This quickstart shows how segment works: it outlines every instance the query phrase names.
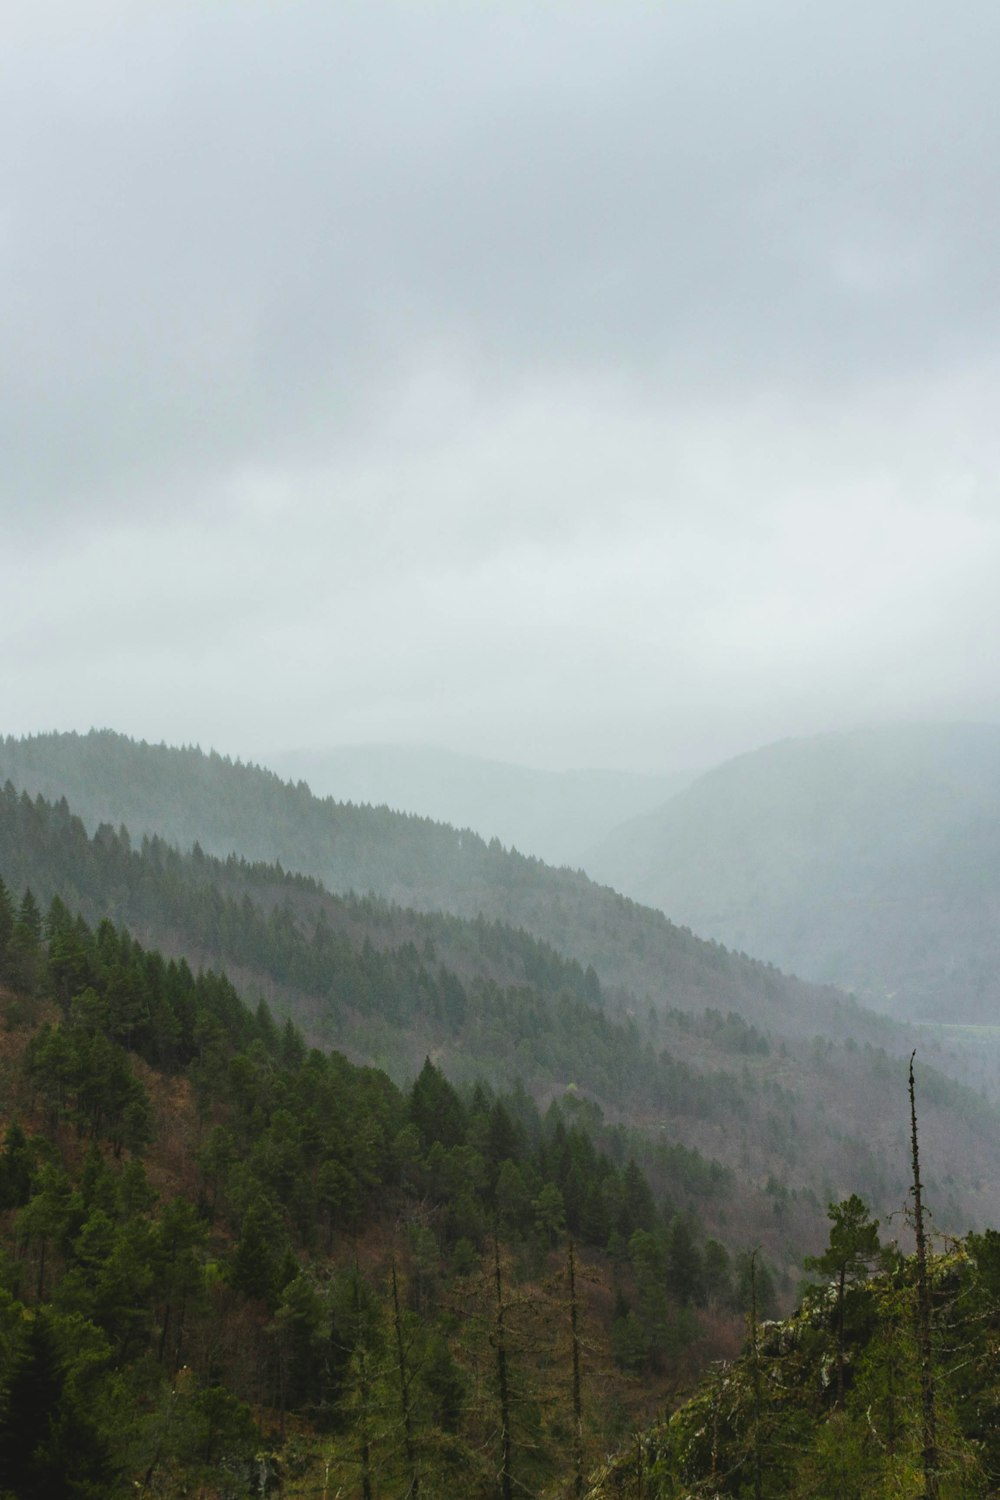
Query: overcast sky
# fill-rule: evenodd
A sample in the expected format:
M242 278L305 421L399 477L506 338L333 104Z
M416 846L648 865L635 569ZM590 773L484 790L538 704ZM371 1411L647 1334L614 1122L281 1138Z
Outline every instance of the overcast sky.
M1000 718L1000 89L1000 9L994 0L818 3L803 0L281 2L36 0L5 16L0 74L0 730L102 727L241 754L369 741L424 742L542 766L671 767L706 763L781 736L895 718Z

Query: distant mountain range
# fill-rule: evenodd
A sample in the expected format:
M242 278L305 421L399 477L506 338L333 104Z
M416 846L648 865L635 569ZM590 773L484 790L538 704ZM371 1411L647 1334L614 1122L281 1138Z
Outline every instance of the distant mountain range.
M431 752L374 751L337 753L326 761L331 785L341 778L357 798L319 797L273 772L198 750L138 744L109 731L0 740L0 779L52 799L65 795L90 828L103 821L225 857L232 852L312 875L333 892L371 892L406 907L494 919L518 926L596 969L605 985L624 987L640 1004L717 1005L719 967L728 965L727 1004L760 1025L837 1031L842 999L804 986L793 1007L776 997L773 971L739 966L689 933L813 981L855 993L863 1003L900 1018L992 1025L1000 1016L1000 726L979 725L868 730L784 741L719 765L655 808L629 819L595 844L574 871L507 848L487 827L446 823L367 801L395 781L401 803L416 801L419 783L472 814L491 805L527 826L536 800L540 826L584 828L585 786L598 787L604 773L568 773L566 778ZM608 796L593 794L604 815L653 791L657 779L608 775Z
M949 1036L874 1013L830 986L809 983L674 924L662 912L474 832L382 807L323 799L272 771L191 748L156 747L104 731L0 740L0 1003L6 1028L0 1208L37 1209L23 1219L38 1324L43 1278L65 1270L66 1308L100 1306L133 1345L136 1261L120 1248L147 1245L149 1265L175 1267L141 1211L120 1214L121 1238L112 1242L107 1185L88 1202L104 1158L93 1140L107 1119L109 1161L155 1138L157 1182L169 1168L199 1195L197 1208L170 1205L171 1225L212 1236L213 1308L232 1309L234 1336L207 1333L202 1364L218 1380L215 1344L234 1352L226 1373L241 1400L286 1399L293 1386L253 1378L265 1355L281 1374L330 1277L303 1280L303 1256L348 1234L372 1261L374 1225L361 1223L362 1191L408 1230L401 1246L428 1316L445 1266L427 1217L461 1205L464 1276L490 1231L468 1188L481 1179L493 1220L515 1237L487 1263L499 1299L502 1256L548 1268L560 1212L603 1278L598 1296L621 1368L637 1371L728 1317L745 1269L752 1304L773 1272L788 1302L804 1256L822 1247L825 1205L859 1191L880 1218L901 1222L911 1183L906 1057L919 1050L921 1178L939 1232L955 1233L1000 1216L1000 1131L995 1044L983 1029L964 1053ZM942 973L948 944L986 977L991 959L999 731L959 729L835 737L776 746L719 769L604 844L604 859L642 857L647 880L661 871L665 846L681 865L676 881L723 910L785 921L807 955L805 920L819 945L836 917L846 953L890 963L889 934L916 974ZM745 1365L696 1399L685 1434L716 1420L705 1483L745 1456L746 1400L757 1369ZM709 1254L723 1271L706 1314L673 1319L662 1290L696 1303ZM94 1216L69 1253L46 1241L78 1202ZM86 1185L72 1195L47 1154L58 1133ZM173 1309L149 1306L144 1348L164 1350ZM809 1387L828 1389L830 1363L812 1318L806 1331L817 1366ZM848 917L871 907L882 948L850 937ZM655 1481L664 1440L657 1431L633 1447ZM250 1324L236 1295L260 1304L258 1354L244 1356ZM117 1173L132 1202L149 1203L131 1157ZM45 1155L14 1129L14 1106L47 1141ZM796 1455L801 1423L791 1411L780 1451ZM384 1327L403 1325L383 1274ZM99 1247L110 1270L81 1299ZM182 1310L199 1257L175 1280ZM338 1306L360 1326L360 1291ZM653 1195L667 1206L659 1232ZM926 947L909 952L922 922ZM992 1102L968 1082L992 1085Z
M481 917L527 931L583 965L592 965L609 992L626 991L634 1008L735 1009L750 1022L788 1032L876 1038L878 1023L873 1015L864 1024L842 995L795 981L765 965L742 960L674 925L659 911L643 907L573 871L556 869L467 831L408 814L317 798L305 784L284 783L274 772L195 749L141 744L110 731L0 739L0 781L53 801L64 796L92 833L101 824L124 825L134 840L156 834L184 851L196 844L207 854L271 863L318 879L330 892L368 894L419 912L447 912L469 920Z
M322 751L293 750L266 755L266 764L286 779L306 781L315 794L361 805L384 806L469 830L557 866L579 867L584 852L603 839L620 823L656 807L692 782L695 772L647 774L607 770L545 771L425 746L374 745L338 747Z
M951 725L869 730L784 741L724 763L656 810L631 819L585 857L588 872L700 933L808 978L854 991L864 1002L903 1017L1000 1024L1000 725Z
M791 1266L812 1237L824 1201L852 1187L866 1192L881 1210L896 1207L905 1197L904 1057L917 1045L927 1069L925 1117L929 1159L948 1187L935 1190L943 1218L955 1228L994 1217L1000 1200L997 1109L951 1079L992 1083L995 1064L978 1048L972 1066L952 1048L864 1010L831 988L811 985L679 929L664 917L588 880L427 819L320 799L270 772L195 750L138 744L108 731L0 741L0 855L0 874L16 895L29 885L43 905L56 894L94 923L108 916L167 953L227 971L249 1000L261 995L304 1028L309 1041L385 1067L404 1082L428 1053L456 1078L526 1083L542 1106L568 1089L604 1111L605 1119L642 1134L650 1163L664 1150L674 1191L701 1192ZM709 1166L713 1157L733 1176L721 1181Z

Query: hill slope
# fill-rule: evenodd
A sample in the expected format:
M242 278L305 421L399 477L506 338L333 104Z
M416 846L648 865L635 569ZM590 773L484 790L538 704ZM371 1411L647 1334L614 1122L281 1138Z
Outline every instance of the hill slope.
M580 872L558 871L470 832L381 808L359 807L314 797L307 786L283 783L274 773L191 748L152 746L105 731L0 740L0 784L8 777L17 789L55 801L64 796L92 833L102 823L126 826L134 840L153 833L185 850L197 843L208 853L274 863L320 880L329 891L368 893L422 912L442 911L469 918L485 917L527 931L585 966L592 965L609 993L626 989L633 1009L736 1010L748 1021L790 1034L883 1039L874 1017L863 1018L839 993L805 984L699 940L664 917L594 883Z
M928 1269L931 1333L931 1442L922 1419L921 1361L913 1334L917 1289L917 1263L890 1252L883 1274L847 1285L841 1302L835 1284L812 1290L793 1319L753 1326L740 1359L718 1368L670 1418L634 1440L629 1448L595 1475L586 1500L689 1500L756 1495L762 1500L875 1500L904 1496L978 1497L995 1495L1000 1481L1000 1394L994 1353L1000 1326L1000 1234L989 1230L930 1258ZM839 1365L842 1378L830 1378Z
M820 982L837 984L895 1015L994 1023L1000 1015L1000 727L982 725L873 730L783 742L723 764L655 812L627 823L586 858L590 872L702 933Z
M573 1315L586 1339L577 1407L590 1462L664 1389L667 1367L692 1370L723 1339L740 1303L735 1269L721 1244L702 1243L696 1220L659 1205L634 1162L612 1160L571 1103L540 1116L523 1094L500 1099L481 1089L461 1097L429 1063L405 1093L383 1074L307 1048L293 1027L278 1028L265 1006L250 1012L224 977L193 973L105 923L94 933L56 903L41 938L23 909L14 922L0 895L0 1485L18 1498L202 1495L207 1500L269 1495L415 1493L492 1497L501 1423L513 1434L504 1458L536 1494L573 1460L566 1276L574 1273ZM689 1268L649 1319L633 1313L626 1357L618 1357L620 1300L650 1256ZM516 1398L498 1407L490 1378L498 1336ZM701 1270L711 1267L712 1311Z
M313 1044L339 1048L408 1082L428 1053L460 1079L485 1078L496 1087L523 1084L543 1108L552 1098L575 1097L596 1122L603 1115L673 1201L697 1208L716 1229L739 1225L741 1236L763 1241L779 1264L792 1269L815 1236L823 1201L852 1185L867 1193L881 1211L897 1208L905 1193L899 1123L884 1108L885 1094L902 1075L902 1062L870 1043L763 1033L734 1012L711 1008L692 1014L672 1007L634 1015L627 995L608 996L594 974L523 932L499 924L403 910L369 898L331 897L315 881L265 865L176 851L155 838L134 849L126 835L101 826L91 839L65 803L49 804L8 787L0 795L0 874L33 910L60 894L95 924L110 919L196 967L225 968L251 997L263 996L281 1017L291 1016ZM928 1122L940 1167L942 1217L955 1230L1000 1217L1000 1133L996 1109L940 1073L927 1075ZM880 1027L897 1053L910 1044L902 1028ZM60 958L72 975L79 968L71 942ZM853 1009L859 1031L869 1023L864 1011Z

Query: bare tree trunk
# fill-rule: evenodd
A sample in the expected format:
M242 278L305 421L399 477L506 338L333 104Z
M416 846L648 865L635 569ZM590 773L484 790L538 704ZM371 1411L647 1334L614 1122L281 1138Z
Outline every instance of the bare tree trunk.
M568 1276L572 1346L572 1393L574 1424L574 1494L578 1497L582 1496L584 1488L583 1453L582 1393L578 1328L578 1307L576 1293L574 1242L571 1237L568 1241Z
M762 1416L762 1398L758 1332L757 1281L757 1256L760 1251L756 1247L750 1256L750 1286L751 1294L750 1317L750 1332L753 1412L753 1466L754 1500L762 1500L762 1443L761 1438Z
M171 1318L171 1303L167 1301L164 1312L158 1348L158 1361L161 1365L164 1363L167 1337Z
M279 1334L277 1345L277 1389L279 1409L279 1438L284 1443L286 1432L287 1380L287 1363L284 1346L283 1334Z
M837 1406L842 1408L844 1400L844 1357L845 1335L844 1329L845 1317L845 1297L846 1267L842 1264L840 1269L838 1281L838 1316L837 1339Z
M354 1270L354 1290L356 1345L358 1364L358 1391L360 1406L360 1435L359 1450L363 1500L373 1500L371 1477L371 1456L368 1432L370 1407L370 1384L362 1323L362 1315L359 1266L356 1258Z
M174 1347L171 1362L171 1367L174 1372L180 1367L184 1335L188 1294L186 1289L182 1292L180 1306L175 1322Z
M47 1237L43 1236L40 1242L40 1253L37 1282L36 1291L36 1302L40 1303L43 1299L46 1255Z
M417 1468L412 1426L412 1406L410 1394L411 1375L406 1358L398 1290L396 1261L393 1255L391 1266L391 1278L397 1360L406 1460L410 1475L409 1495L415 1500L419 1495L419 1474Z
M710 1468L708 1478L710 1486L714 1486L718 1476L718 1457L719 1417L723 1383L724 1363L719 1363L716 1368L715 1390L713 1395L712 1414L712 1439L710 1461Z
M501 1459L500 1482L502 1500L513 1500L512 1449L510 1418L510 1398L508 1378L505 1315L498 1236L495 1228L493 1233L496 1308L494 1331L496 1351L501 1423Z
M914 1077L914 1051L911 1055L909 1070L909 1091L911 1122L911 1143L917 1278L917 1324L920 1365L924 1485L927 1500L939 1500L937 1432L936 1427L936 1397L932 1358L930 1293L927 1269L927 1252L920 1176Z

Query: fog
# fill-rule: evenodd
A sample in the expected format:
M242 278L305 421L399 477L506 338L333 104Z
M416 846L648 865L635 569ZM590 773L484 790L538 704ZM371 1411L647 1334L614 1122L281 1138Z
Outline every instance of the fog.
M518 4L96 4L22 6L0 56L0 512L4 731L110 725L132 734L247 754L365 742L429 744L523 764L668 770L703 765L779 736L892 720L1000 717L993 647L999 621L998 396L996 7L882 3Z

